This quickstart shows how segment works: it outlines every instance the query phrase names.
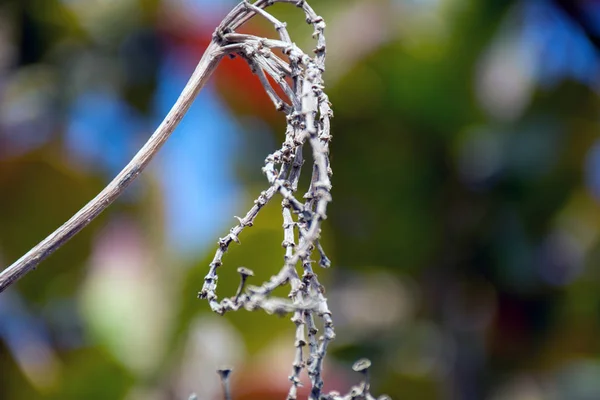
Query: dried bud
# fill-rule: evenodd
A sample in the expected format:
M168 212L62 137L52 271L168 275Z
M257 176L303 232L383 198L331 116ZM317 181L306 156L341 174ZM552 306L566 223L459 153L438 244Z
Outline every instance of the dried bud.
M361 372L363 373L368 370L368 369L371 365L371 361L369 359L363 358L354 363L352 369L357 372Z
M253 271L244 267L239 267L237 270L238 272L241 276L241 281L233 301L236 305L244 289L246 280L249 276L254 276L254 275Z
M228 378L232 371L232 367L222 367L217 370L217 372L221 378L224 394L224 399L227 400L231 400L231 392Z
M238 273L244 278L246 278L250 276L254 276L254 275L253 271L247 268L243 267L239 267L237 270Z
M217 372L222 380L227 380L229 376L233 370L233 368L228 366L223 366L218 369Z

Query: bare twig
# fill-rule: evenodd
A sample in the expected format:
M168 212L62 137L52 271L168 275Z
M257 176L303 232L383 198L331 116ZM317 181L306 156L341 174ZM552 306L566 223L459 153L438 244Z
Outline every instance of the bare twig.
M173 107L150 138L129 163L102 191L71 218L55 231L10 266L0 273L0 293L33 269L85 227L123 193L128 186L133 182L144 169L173 132L191 105L196 96L209 79L225 52L217 42L213 41L208 47L196 68Z

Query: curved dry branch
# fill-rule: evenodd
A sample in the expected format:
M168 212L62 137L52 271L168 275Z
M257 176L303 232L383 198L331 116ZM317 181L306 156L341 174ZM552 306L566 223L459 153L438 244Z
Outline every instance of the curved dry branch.
M199 92L206 83L225 53L219 44L214 39L207 49L173 107L146 143L116 177L95 197L66 222L15 262L0 273L0 293L33 269L91 222L95 218L120 196L145 168L158 151L171 135L190 107Z

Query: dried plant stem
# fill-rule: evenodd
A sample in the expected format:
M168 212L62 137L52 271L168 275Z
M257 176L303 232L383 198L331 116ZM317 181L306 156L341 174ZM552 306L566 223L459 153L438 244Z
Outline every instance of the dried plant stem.
M32 270L39 264L63 245L86 226L122 194L144 169L173 132L188 110L199 92L206 83L226 51L214 40L208 47L182 92L170 111L146 143L123 169L100 193L60 227L10 266L0 273L0 292L5 290L19 279Z
M260 193L253 205L225 237L218 239L218 245L198 297L207 300L212 311L221 315L244 308L251 311L260 309L270 313L293 314L291 319L295 326L295 354L289 379L291 383L286 399L297 400L303 371L308 375L310 382L309 400L331 399L336 400L375 399L369 392L370 386L368 370L371 361L361 360L353 368L364 375L364 382L343 396L336 392L323 393L324 361L329 344L335 337L334 325L322 285L313 269L311 255L318 252L321 267L327 268L331 264L320 243L321 228L331 199L331 169L329 164L330 120L333 116L323 82L326 51L324 20L314 12L305 0L257 0L253 3L242 0L224 19L214 32L212 41L173 108L145 145L125 168L103 191L56 231L0 274L0 292L36 266L84 227L114 201L139 174L171 134L224 55L239 56L247 62L276 108L284 113L287 124L284 141L280 149L267 156L262 170L268 181L268 187ZM251 227L259 213L277 194L282 197L284 261L278 273L259 286L247 286L247 280L255 274L245 266L238 268L241 280L235 295L219 299L217 295L218 271L222 267L224 256L232 242L240 243L239 236L247 227ZM313 26L316 45L312 58L294 44L285 24L267 12L266 8L276 3L286 3L294 5L303 11L308 24ZM234 31L256 15L273 23L279 39L268 39ZM304 163L303 148L310 147L313 161L311 183L303 198L297 198L298 184ZM225 400L232 400L229 382L230 368L219 369L223 384ZM273 290L286 285L291 287L287 299L272 297ZM283 53L283 59L274 53L275 48ZM279 95L274 85L279 86L283 94Z
M326 219L327 206L331 200L331 169L329 165L330 118L332 114L327 96L324 92L322 75L325 68L325 23L304 0L258 0L254 4L244 1L234 9L216 31L225 48L244 59L257 76L276 108L285 113L287 124L285 140L279 150L267 156L263 170L270 186L260 194L250 210L219 244L198 297L208 300L212 310L220 314L230 311L236 311L243 306L248 310L262 309L268 312L293 312L292 321L295 325L295 356L290 377L291 385L286 399L297 399L302 371L306 370L311 382L310 400L318 400L323 394L323 363L329 343L335 336L333 323L323 288L312 268L311 255L316 248L320 256L320 266L329 267L330 263L319 241L322 221ZM217 294L218 269L223 265L223 257L232 241L239 242L238 236L246 226L250 226L264 205L277 194L282 197L284 263L279 273L258 287L249 288L245 294L219 300ZM277 2L294 4L305 12L306 22L312 25L317 44L312 58L306 54L293 43L285 24L266 11L267 7ZM272 22L280 40L238 33L234 31L255 15ZM295 197L304 160L302 152L304 146L311 147L313 162L311 185L304 195L305 203ZM276 287L290 285L289 300L271 298L270 294ZM286 98L280 98L268 77L279 86ZM287 59L282 59L273 53L274 48L281 50ZM318 323L322 326L323 334L318 338ZM300 278L297 268L299 263L304 272Z

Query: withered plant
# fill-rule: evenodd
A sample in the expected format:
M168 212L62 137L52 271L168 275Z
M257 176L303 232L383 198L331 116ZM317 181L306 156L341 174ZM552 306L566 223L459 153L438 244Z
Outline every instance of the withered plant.
M253 3L242 1L227 15L216 29L211 42L177 101L155 132L124 169L92 200L63 225L0 274L0 292L30 271L88 224L114 201L141 172L170 136L222 58L226 56L243 58L259 79L276 109L284 114L286 119L285 139L280 149L267 156L262 170L269 186L260 193L254 204L225 237L221 238L198 297L207 300L212 311L221 314L242 309L253 311L258 309L277 314L292 314L291 321L296 325L295 352L290 378L291 383L287 399L297 399L301 373L306 369L311 383L309 399L375 399L370 393L369 374L370 361L363 359L354 364L353 369L365 377L345 395L335 392L323 393L323 365L328 346L335 337L334 325L324 289L313 268L313 254L317 254L320 267L328 268L331 263L319 241L322 223L327 217L327 208L331 198L331 168L329 159L331 105L324 91L323 76L326 56L325 21L303 0L258 0ZM281 197L284 257L280 271L258 287L246 284L254 272L244 267L237 268L241 278L239 288L233 296L219 300L217 293L218 271L223 265L223 257L232 242L239 242L238 238L245 228L251 227L262 208L277 196ZM308 23L314 28L313 37L316 41L313 57L305 53L291 39L285 24L266 11L274 3L288 3L301 9ZM237 32L253 17L261 17L273 24L279 38L267 38ZM312 152L312 175L308 191L298 198L298 184L305 161L303 151ZM218 370L224 386L225 398L231 399L229 384L230 369L225 368ZM288 299L272 297L272 291L283 286L289 286ZM272 81L280 89L275 90Z

